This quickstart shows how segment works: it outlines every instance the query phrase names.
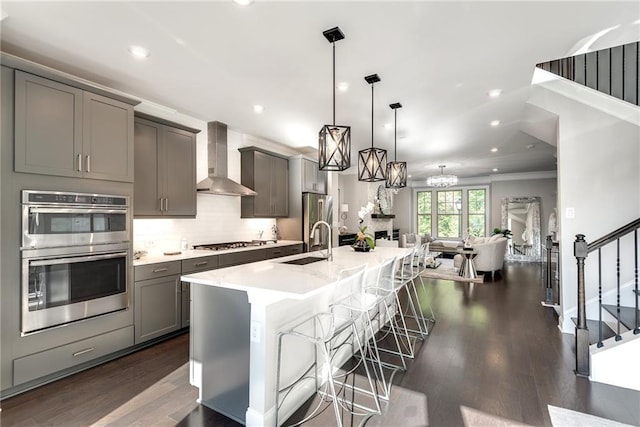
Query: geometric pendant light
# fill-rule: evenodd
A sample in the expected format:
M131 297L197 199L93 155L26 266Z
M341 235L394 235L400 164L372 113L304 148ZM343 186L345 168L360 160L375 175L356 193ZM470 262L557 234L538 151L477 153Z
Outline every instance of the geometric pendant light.
M371 85L371 148L359 151L358 162L358 180L368 182L385 181L386 163L386 150L377 148L373 146L374 138L374 83L379 82L381 78L376 74L365 76L365 81Z
M340 126L335 124L335 42L344 39L344 35L338 26L322 32L325 37L333 46L333 124L323 126L319 133L318 158L318 166L321 171L342 171L348 169L351 165L350 159L351 139L350 126Z
M390 104L390 108L394 110L394 161L387 162L386 171L386 179L385 186L388 188L402 188L406 187L407 181L407 169L406 162L398 162L396 157L397 153L397 109L403 106L399 103Z

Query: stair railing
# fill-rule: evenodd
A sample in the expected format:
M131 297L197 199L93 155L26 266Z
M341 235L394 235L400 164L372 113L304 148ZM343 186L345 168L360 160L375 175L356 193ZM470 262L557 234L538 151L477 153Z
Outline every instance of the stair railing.
M541 303L545 306L553 306L559 304L559 287L560 267L559 246L559 242L554 242L551 235L547 235L545 247L546 251L546 264L544 277L546 286L545 289L545 300Z
M590 372L589 361L589 333L587 325L586 313L585 266L585 260L590 252L598 251L598 290L599 316L598 347L603 347L602 322L602 312L603 308L602 295L602 254L601 249L605 246L616 242L616 311L615 316L617 320L615 335L615 341L622 340L621 331L620 279L621 275L620 250L620 239L632 233L634 241L634 274L635 312L633 334L640 335L640 321L638 313L639 286L638 265L638 230L640 226L640 217L638 219L590 243L585 240L585 235L578 234L574 243L574 255L577 261L578 307L578 313L575 338L576 348L576 374L582 376L589 376Z

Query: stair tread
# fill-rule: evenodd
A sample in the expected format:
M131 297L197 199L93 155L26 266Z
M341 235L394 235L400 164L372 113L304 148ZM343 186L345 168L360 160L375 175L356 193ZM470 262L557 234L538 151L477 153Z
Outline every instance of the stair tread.
M596 320L587 319L587 327L589 331L589 345L598 343L598 334L599 322ZM600 322L602 326L602 341L616 336L615 331L608 326L605 322ZM572 322L577 325L577 318L571 317Z
M627 329L632 330L635 328L635 311L636 311L634 307L620 306L620 321ZM612 315L618 319L617 309L617 305L611 305L603 304L603 308ZM638 310L638 314L640 318L640 310Z

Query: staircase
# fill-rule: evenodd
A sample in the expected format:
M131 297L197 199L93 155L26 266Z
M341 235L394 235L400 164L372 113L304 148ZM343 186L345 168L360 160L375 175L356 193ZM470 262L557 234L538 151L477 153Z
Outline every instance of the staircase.
M638 106L640 101L639 72L640 42L635 42L606 49L540 63L536 65L537 67L578 83Z
M610 364L618 360L603 356L608 348L615 349L615 354L623 354L624 360L628 358L621 346L628 342L635 349L640 347L640 311L638 306L640 297L638 271L639 256L638 231L640 224L640 218L590 243L586 241L584 235L578 234L574 243L574 254L577 260L578 274L578 316L575 320L576 328L576 374L582 376L592 376L590 362L597 360L606 360ZM598 319L586 319L586 300L587 292L592 292L597 288L598 298ZM585 267L589 267L589 271L596 271L596 275L590 275L589 281L585 280ZM595 254L590 258L586 261L589 254ZM637 361L637 356L630 359ZM634 383L640 379L633 379Z

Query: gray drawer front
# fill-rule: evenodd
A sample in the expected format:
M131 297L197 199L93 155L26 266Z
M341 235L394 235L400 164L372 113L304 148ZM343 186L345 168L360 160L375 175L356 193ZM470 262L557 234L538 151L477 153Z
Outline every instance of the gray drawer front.
M204 271L210 270L218 268L219 255L215 255L211 256L202 257L187 259L182 261L182 274L184 275Z
M302 253L302 247L301 243L296 245L282 246L279 247L269 248L266 249L267 253L267 259L269 259L287 256Z
M134 345L134 327L131 326L69 344L13 360L14 386L54 373L117 351Z
M241 252L222 254L219 255L219 267L227 267L242 264L255 262L260 261L266 259L266 249L259 249L255 250L250 250Z
M135 281L167 276L172 275L181 274L181 261L172 261L170 262L166 262L144 265L135 267L134 272Z

